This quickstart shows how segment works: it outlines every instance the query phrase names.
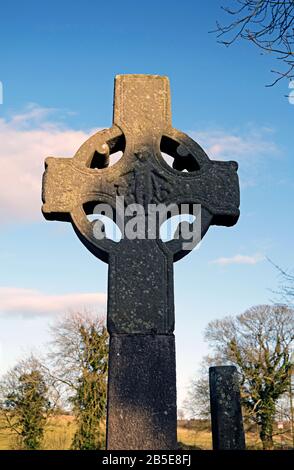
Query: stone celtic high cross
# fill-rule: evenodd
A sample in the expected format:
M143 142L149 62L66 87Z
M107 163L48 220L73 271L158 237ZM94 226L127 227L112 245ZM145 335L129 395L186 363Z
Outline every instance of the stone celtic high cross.
M110 337L107 428L107 449L176 449L176 382L174 320L173 263L190 252L183 248L182 230L178 229L171 241L162 241L158 227L155 237L123 238L118 242L106 237L97 237L94 232L93 225L87 216L98 203L108 204L115 212L117 197L123 198L125 208L134 203L140 204L147 212L150 205L184 205L190 209L193 204L201 205L201 236L203 237L210 225L232 226L237 222L239 215L239 187L236 162L211 161L201 147L185 134L172 127L169 82L167 77L147 75L119 75L115 80L113 124L111 128L97 132L84 143L73 158L47 158L43 180L43 214L46 219L70 222L81 241L94 255L109 265L107 325ZM120 150L124 153L114 165L108 165L112 155ZM173 167L169 166L162 153L173 156Z

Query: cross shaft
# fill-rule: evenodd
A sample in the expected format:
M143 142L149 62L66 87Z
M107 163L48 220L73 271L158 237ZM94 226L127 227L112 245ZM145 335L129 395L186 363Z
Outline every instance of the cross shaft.
M126 208L133 204L140 204L148 214L150 204L156 205L185 204L189 209L193 203L201 206L200 232L203 237L211 224L233 226L239 218L239 188L236 162L211 161L201 147L186 135L172 128L169 83L166 77L142 75L116 76L115 86L113 127L94 134L84 143L73 158L47 158L43 182L43 214L47 220L70 221L80 239L95 256L109 264L107 325L110 336L110 351L108 401L108 432L107 445L109 449L174 449L176 445L176 402L174 326L173 263L189 253L184 249L181 235L168 242L163 242L159 235L159 226L154 238L129 239L124 236L118 244L109 238L96 239L92 224L86 216L96 203L106 203L115 210L117 197L122 198ZM119 150L123 151L123 157L112 166L108 166L111 155ZM173 169L169 166L161 154L165 152L174 158Z

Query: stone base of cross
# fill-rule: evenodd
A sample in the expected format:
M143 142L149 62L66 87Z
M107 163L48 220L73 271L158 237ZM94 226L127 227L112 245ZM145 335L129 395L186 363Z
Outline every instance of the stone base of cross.
M107 426L107 449L177 449L176 384L174 321L173 263L189 253L192 247L204 236L210 225L234 226L239 216L239 188L236 162L211 161L201 147L186 135L172 127L169 82L166 77L142 75L124 75L116 77L115 83L113 127L95 134L82 145L73 158L47 158L43 182L43 216L49 220L69 221L83 244L97 257L109 265L107 325L110 337ZM141 220L147 221L151 207L168 207L172 205L184 208L189 215L195 205L201 209L197 216L199 234L188 245L184 232L188 225L183 222L172 240L164 242L160 236L160 222L156 226L152 236L144 223L139 237L128 237L126 228L130 221L130 207L142 208ZM111 208L118 224L126 235L118 242L96 234L95 225L87 217L99 203ZM123 221L117 210L117 198L122 201L126 216ZM123 156L111 167L111 155L122 150ZM169 154L173 159L173 167L169 166L161 153Z

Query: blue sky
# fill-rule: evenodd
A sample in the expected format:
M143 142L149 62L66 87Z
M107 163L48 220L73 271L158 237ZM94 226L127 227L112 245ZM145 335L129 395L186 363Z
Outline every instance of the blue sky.
M107 279L107 267L85 250L69 225L42 220L40 191L44 157L48 155L71 156L94 129L112 126L113 79L116 74L139 73L168 75L171 81L173 126L188 133L202 145L212 159L236 159L240 164L241 196L241 218L234 228L211 227L200 248L175 265L175 295L179 406L183 401L189 381L196 374L202 355L207 352L203 337L203 331L208 321L229 314L238 314L255 304L270 302L278 283L277 273L264 258L268 256L283 267L291 269L294 265L293 244L293 128L294 106L287 101L288 84L285 80L272 88L264 87L274 79L269 71L277 66L271 57L262 55L253 47L245 43L236 44L228 49L217 43L215 35L209 33L224 15L220 8L222 2L164 1L134 2L54 1L48 2L16 1L2 5L0 23L0 79L3 85L4 99L0 107L0 219L1 223L0 272L0 373L4 371L32 349L45 351L48 338L48 326L61 311L84 305L91 305L104 314ZM226 5L235 3L227 0Z

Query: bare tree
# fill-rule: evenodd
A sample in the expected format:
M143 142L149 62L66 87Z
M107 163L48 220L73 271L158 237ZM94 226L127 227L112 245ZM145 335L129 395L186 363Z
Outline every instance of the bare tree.
M52 327L53 341L50 355L52 375L59 384L73 410L77 420L78 427L73 440L72 447L76 449L86 450L103 448L105 435L103 427L106 410L107 375L108 365L108 333L101 319L88 313L73 313L62 318Z
M294 276L292 272L284 269L277 265L272 260L268 258L268 260L277 270L279 274L279 288L273 293L278 297L279 301L293 308L294 306ZM291 426L292 440L292 444L294 449L294 410L293 401L294 379L294 350L291 356L291 363L292 365L290 373L290 379L288 395L288 406Z
M216 320L209 323L205 332L205 336L214 354L205 363L209 365L229 364L237 366L240 376L242 403L248 414L260 427L260 436L264 449L273 449L273 427L277 402L289 390L291 366L291 349L294 337L294 310L283 305L259 305L251 308L244 313L235 317L227 317L221 320ZM200 411L202 403L207 412L207 402L205 398L208 393L207 367L205 377L197 381L194 387L194 402Z
M294 307L294 276L292 272L288 270L282 268L278 265L273 262L270 258L267 258L270 263L275 267L279 275L278 288L273 292L277 298L278 302L289 306L290 307Z
M254 44L265 53L270 53L281 63L285 65L285 70L271 70L278 76L270 86L274 85L281 79L286 77L290 79L294 77L294 53L293 49L294 39L294 0L234 0L234 7L221 7L232 20L229 24L223 25L218 22L216 32L220 42L225 45L228 46L240 39L244 39L249 41Z
M212 358L209 356L205 356L202 360L198 373L196 378L192 380L191 384L188 390L187 397L184 403L184 408L187 415L190 419L203 419L210 420L210 402L209 381L208 370L211 365L223 365L218 363L216 364L217 360L216 358Z

